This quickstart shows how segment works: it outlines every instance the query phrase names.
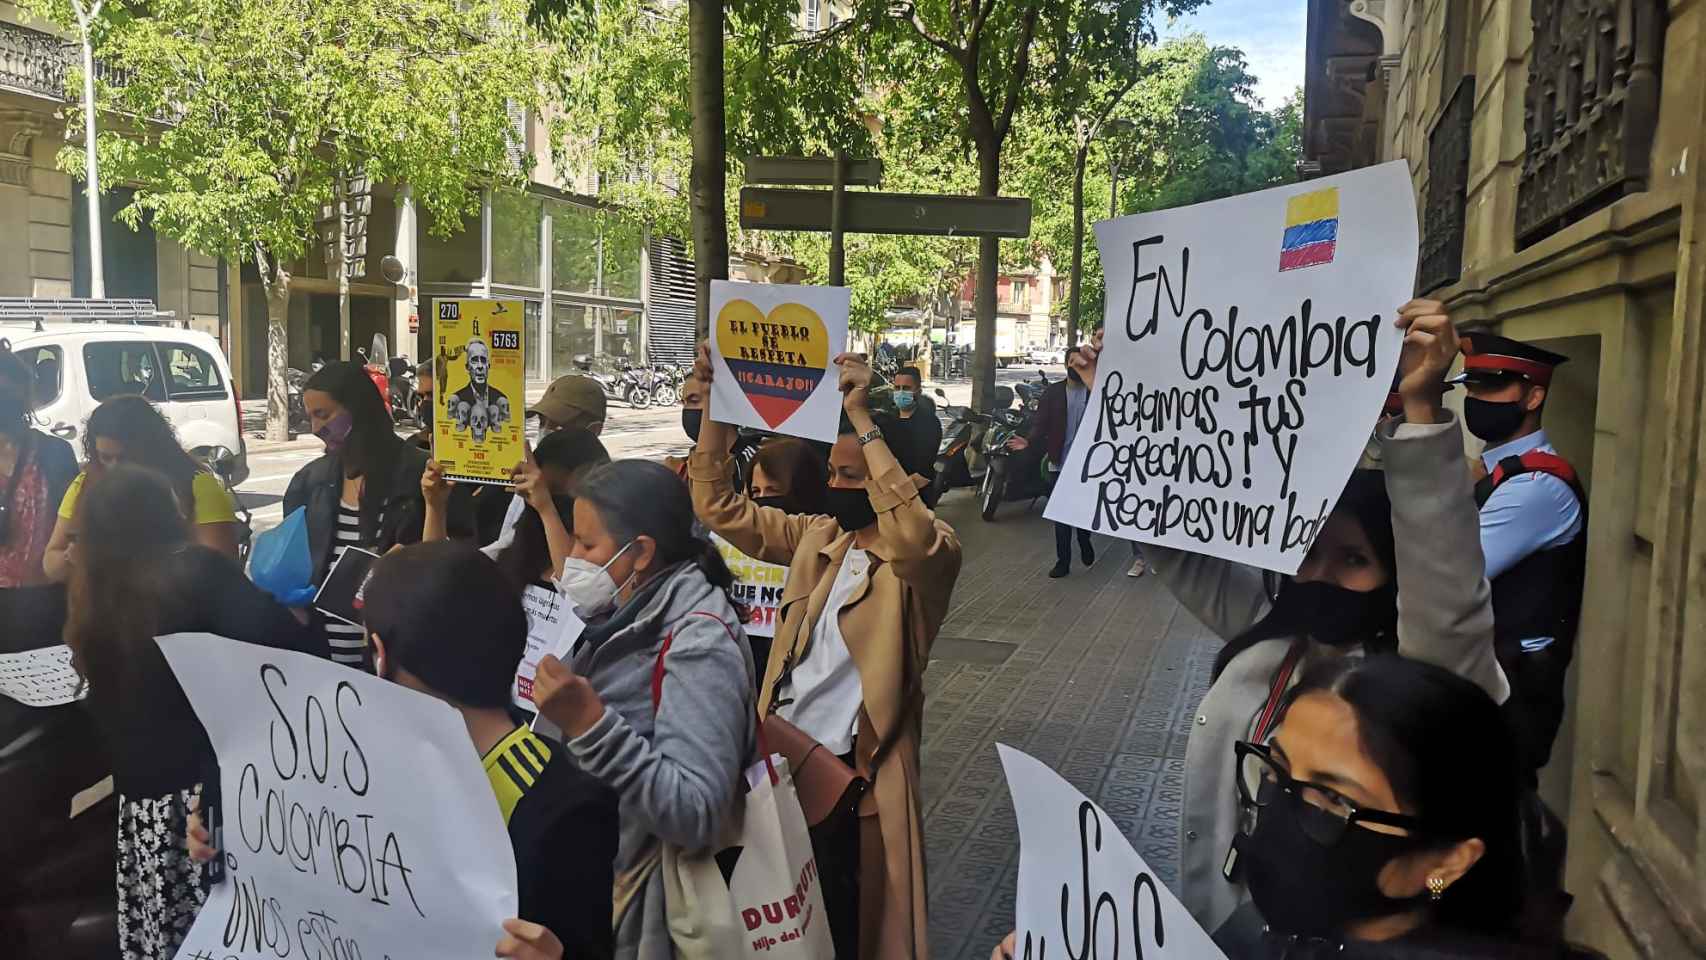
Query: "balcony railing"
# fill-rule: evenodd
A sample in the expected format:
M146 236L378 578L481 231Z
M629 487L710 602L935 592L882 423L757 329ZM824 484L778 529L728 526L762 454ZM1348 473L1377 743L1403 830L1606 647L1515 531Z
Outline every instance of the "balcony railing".
M7 22L0 22L0 89L10 89L57 99L65 99L67 78L80 59L79 47L75 41ZM129 72L97 59L95 66L96 77L103 84L114 87L122 86L129 76Z
M74 48L60 37L14 24L0 22L0 86L62 100L65 94L67 73L74 60Z

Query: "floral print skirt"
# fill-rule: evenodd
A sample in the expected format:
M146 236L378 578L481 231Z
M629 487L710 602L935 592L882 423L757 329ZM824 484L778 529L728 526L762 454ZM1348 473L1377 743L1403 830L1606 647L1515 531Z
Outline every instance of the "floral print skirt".
M201 785L159 797L133 798L120 794L117 836L117 922L121 955L126 960L172 960L206 898L202 866L189 858L186 843L187 818L190 800L201 796Z

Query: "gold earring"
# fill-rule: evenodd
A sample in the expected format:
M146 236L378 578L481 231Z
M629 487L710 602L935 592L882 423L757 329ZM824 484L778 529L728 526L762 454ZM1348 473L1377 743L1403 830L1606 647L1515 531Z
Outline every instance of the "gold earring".
M1437 902L1442 898L1446 885L1445 879L1437 875L1428 876L1426 883L1429 894L1430 900Z

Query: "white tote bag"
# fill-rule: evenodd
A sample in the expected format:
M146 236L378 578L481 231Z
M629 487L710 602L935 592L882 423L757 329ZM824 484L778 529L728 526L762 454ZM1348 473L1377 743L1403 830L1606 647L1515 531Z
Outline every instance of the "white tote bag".
M740 956L771 958L775 960L830 960L834 952L810 836L785 760L771 756L754 768L756 784L746 797L744 816L738 842L741 847L729 884L732 903L746 942Z

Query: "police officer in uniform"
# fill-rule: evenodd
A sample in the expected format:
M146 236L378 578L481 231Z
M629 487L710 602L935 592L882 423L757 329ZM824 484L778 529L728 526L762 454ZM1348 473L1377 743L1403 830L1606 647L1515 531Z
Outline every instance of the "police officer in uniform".
M1495 613L1496 653L1513 689L1507 707L1530 779L1547 763L1564 711L1564 682L1575 641L1582 600L1588 501L1573 468L1550 444L1540 423L1553 371L1568 358L1524 343L1486 333L1463 336L1464 371L1455 381L1465 385L1464 423L1469 431L1487 444L1481 458L1487 474L1476 485L1482 545Z

